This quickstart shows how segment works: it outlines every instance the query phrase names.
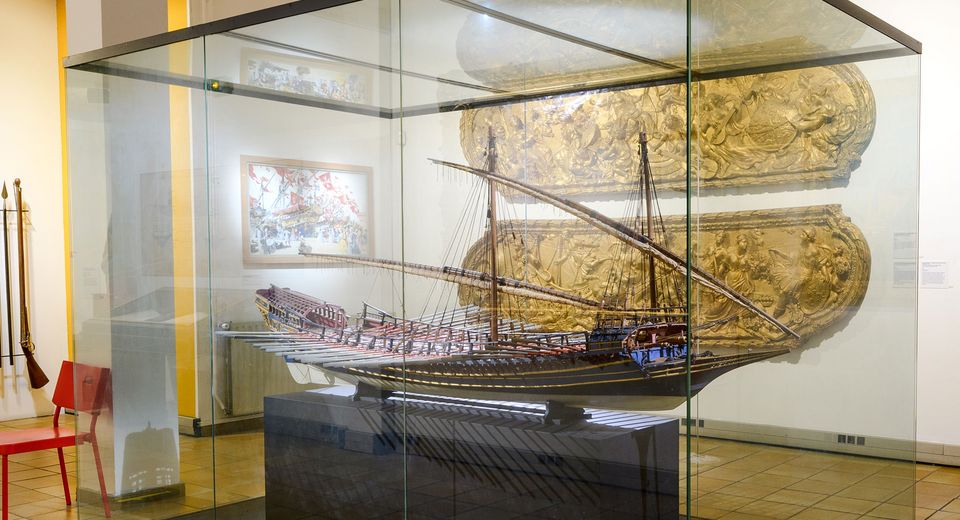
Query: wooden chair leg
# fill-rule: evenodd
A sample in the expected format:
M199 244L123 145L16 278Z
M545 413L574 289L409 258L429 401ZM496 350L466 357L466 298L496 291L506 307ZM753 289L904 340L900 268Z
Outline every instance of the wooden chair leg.
M105 483L98 445L96 437L92 437L91 441L99 482L100 490L106 518L110 518L111 514L109 504Z
M69 486L68 479L66 471L63 450L62 448L57 448L60 468L63 486L66 505L69 506L71 505L71 499Z
M2 457L2 520L8 520L8 457L5 453Z

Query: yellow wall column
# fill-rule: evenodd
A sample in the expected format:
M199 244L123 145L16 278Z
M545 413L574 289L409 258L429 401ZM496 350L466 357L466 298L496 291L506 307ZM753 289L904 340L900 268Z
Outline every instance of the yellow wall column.
M195 301L193 209L189 90L185 87L169 86L170 121L171 199L176 357L178 389L178 414L182 416L197 417ZM188 27L187 0L167 0L168 30L172 31ZM169 47L170 71L188 75L190 66L190 44L186 42Z
M67 54L66 0L56 0L57 46L58 53L57 64L59 73L60 111L60 126L63 197L63 215L65 278L66 323L67 345L67 355L70 360L74 360L73 319L72 294L71 233L69 210L69 192L67 136L66 99L66 74L62 64Z

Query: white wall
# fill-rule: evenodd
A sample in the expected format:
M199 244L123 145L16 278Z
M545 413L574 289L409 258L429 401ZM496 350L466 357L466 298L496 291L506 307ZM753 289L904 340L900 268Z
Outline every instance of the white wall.
M958 227L957 195L960 191L960 166L956 156L958 134L956 128L960 113L955 99L957 86L960 82L960 63L955 55L958 42L955 22L960 16L960 4L954 0L923 0L915 3L899 0L857 0L859 5L923 42L922 67L920 149L920 261L948 261L953 272L950 289L920 289L919 299L918 416L917 440L960 446L960 409L957 405L960 385L955 369L960 363L960 344L956 332L957 303L960 299L960 280L956 271L960 264L960 231Z
M0 420L46 414L53 410L50 401L61 361L67 357L64 247L58 66L55 0L0 0L0 70L6 71L0 85L0 157L4 158L0 175L11 191L14 177L22 178L25 200L31 212L28 251L32 333L37 346L38 360L52 382L38 392L30 390L21 357L14 368L3 361L0 391ZM13 208L12 190L7 206ZM12 257L12 269L16 271L16 260ZM19 314L14 302L14 315ZM8 352L4 341L3 353Z

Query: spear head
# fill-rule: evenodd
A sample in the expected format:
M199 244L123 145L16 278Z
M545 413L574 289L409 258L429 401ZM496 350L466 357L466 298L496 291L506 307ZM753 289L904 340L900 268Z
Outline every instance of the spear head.
M2 188L2 191L0 191L0 197L2 197L2 199L6 199L8 197L8 193L5 181L4 180Z

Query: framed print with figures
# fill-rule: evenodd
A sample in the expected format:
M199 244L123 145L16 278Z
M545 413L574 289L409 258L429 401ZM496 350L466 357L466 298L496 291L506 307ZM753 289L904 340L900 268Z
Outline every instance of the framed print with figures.
M301 252L326 253L365 256L372 256L371 201L371 168L362 166L270 158L242 156L241 160L243 208L243 264L256 265L296 264L303 265L312 263Z

